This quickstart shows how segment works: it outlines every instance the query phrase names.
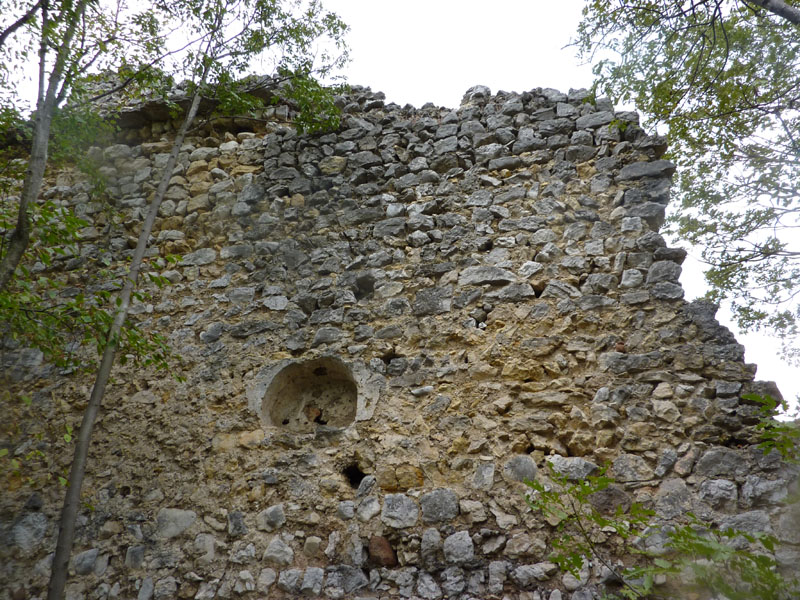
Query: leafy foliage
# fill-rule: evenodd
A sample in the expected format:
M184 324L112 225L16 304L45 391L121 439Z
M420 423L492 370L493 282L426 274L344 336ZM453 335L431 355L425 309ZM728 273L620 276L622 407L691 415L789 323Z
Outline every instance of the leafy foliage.
M800 163L800 27L784 17L759 7L763 3L740 0L699 0L674 2L661 0L603 2L591 0L586 3L576 43L581 55L595 62L596 91L611 96L616 102L632 102L645 113L651 125L668 127L672 158L678 165L679 210L670 218L670 231L699 246L709 267L706 275L712 300L728 302L743 330L774 330L788 345L799 330L800 251L793 233L798 227ZM777 2L792 9L797 3Z
M796 422L777 421L773 418L781 409L785 414L788 410L788 404L784 401L779 401L768 395L746 394L741 397L746 400L760 404L761 419L757 425L761 439L759 446L765 454L774 450L778 452L783 460L790 463L800 464L800 425Z
M526 482L533 492L526 496L526 501L533 510L540 511L556 530L551 558L562 569L578 577L584 565L597 560L609 570L619 587L611 597L632 600L648 598L673 598L676 590L703 589L722 595L730 600L791 600L800 592L800 581L795 577L783 577L772 555L777 547L777 539L767 534L753 534L733 529L720 530L709 526L691 513L686 514L684 523L680 525L658 525L654 512L634 502L627 511L619 506L613 515L604 515L592 500L615 482L605 475L605 469L598 475L574 482L550 467L549 482L531 481ZM639 565L628 567L613 562L610 548L604 545L611 537L622 543L615 548L616 553L638 556ZM666 538L665 551L654 554L643 550L645 539L660 533Z
M622 583L621 596L628 599L642 598L654 588L654 580L651 574L640 583L633 582L631 576L639 574L638 570L621 568L614 563L610 553L602 544L612 533L621 543L618 553L639 553L634 544L644 533L654 516L653 512L636 503L632 504L627 512L619 505L613 515L605 515L592 504L593 496L608 489L615 481L607 476L605 467L599 474L576 481L572 481L557 472L549 464L551 484L546 484L539 481L526 481L533 492L525 498L531 508L542 513L548 522L555 525L557 536L552 540L553 552L549 557L562 569L579 578L582 567L592 561L599 561Z

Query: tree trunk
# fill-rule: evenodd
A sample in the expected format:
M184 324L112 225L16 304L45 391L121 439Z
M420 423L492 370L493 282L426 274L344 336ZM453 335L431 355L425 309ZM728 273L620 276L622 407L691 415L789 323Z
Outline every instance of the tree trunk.
M81 0L70 15L65 34L56 56L55 63L49 77L46 91L44 91L44 81L40 74L39 94L35 119L31 154L20 199L17 222L9 243L9 249L0 262L0 293L7 288L30 242L31 226L28 210L30 205L36 202L41 188L47 160L50 128L56 104L56 93L61 86L70 46L79 22L89 0ZM40 55L40 73L43 72L47 39L43 37ZM47 19L45 6L43 19Z
M797 8L788 4L782 0L749 0L753 4L757 5L774 14L783 18L796 25L800 25L800 8Z
M120 297L120 301L107 340L90 399L84 414L77 440L69 477L68 486L60 520L59 533L47 596L48 600L61 600L66 582L69 560L74 537L76 519L79 507L82 482L84 477L92 429L98 413L115 358L120 334L128 313L132 293L136 285L151 231L161 203L167 190L179 153L187 132L197 113L201 98L201 91L208 73L207 68L195 93L189 110L177 135L160 183L146 216Z

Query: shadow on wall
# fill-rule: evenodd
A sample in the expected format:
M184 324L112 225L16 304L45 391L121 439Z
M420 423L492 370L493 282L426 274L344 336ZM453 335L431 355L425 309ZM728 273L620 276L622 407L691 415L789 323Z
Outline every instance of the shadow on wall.
M269 425L300 433L313 432L318 425L340 428L345 428L354 422L356 417L358 388L350 370L343 362L331 357L325 357L303 362L293 362L283 367L275 376L267 388L264 398L263 414Z

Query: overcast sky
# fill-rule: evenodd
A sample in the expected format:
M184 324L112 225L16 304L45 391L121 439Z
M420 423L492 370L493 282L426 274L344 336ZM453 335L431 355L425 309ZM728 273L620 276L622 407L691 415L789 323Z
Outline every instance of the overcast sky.
M575 48L566 46L573 40L584 0L494 0L490 2L473 0L407 0L397 3L362 0L323 0L325 7L338 13L351 28L348 38L352 61L345 73L349 83L367 86L385 93L389 102L419 106L427 102L452 108L458 107L464 92L475 84L487 85L495 92L500 90L521 92L537 87L552 87L565 92L572 88L590 87L592 80L591 69L576 58ZM758 363L757 379L776 380L786 399L796 398L800 392L800 376L778 357L779 342L766 336L740 334L726 318L724 308L717 316L737 334L738 341L746 346L746 361ZM699 252L678 241L690 253L681 279L688 301L706 292L701 265L695 259Z

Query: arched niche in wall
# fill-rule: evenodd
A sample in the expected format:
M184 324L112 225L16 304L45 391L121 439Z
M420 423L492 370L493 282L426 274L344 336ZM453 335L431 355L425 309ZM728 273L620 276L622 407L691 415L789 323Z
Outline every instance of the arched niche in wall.
M334 356L323 356L306 360L285 360L262 370L248 390L248 403L251 409L258 413L265 426L282 428L294 433L314 432L318 426L343 429L358 421L371 418L381 391L385 384L381 376L371 371L362 363L349 364Z

